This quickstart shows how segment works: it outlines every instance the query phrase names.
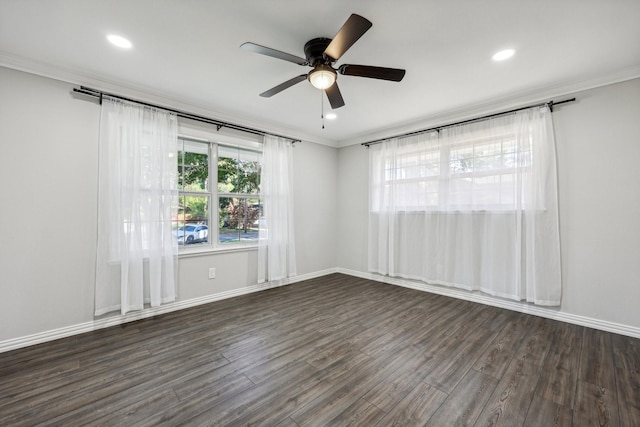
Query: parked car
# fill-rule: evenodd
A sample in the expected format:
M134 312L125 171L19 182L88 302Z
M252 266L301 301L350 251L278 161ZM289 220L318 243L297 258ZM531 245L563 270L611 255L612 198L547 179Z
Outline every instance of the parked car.
M180 226L173 232L177 239L180 245L187 244L191 244L199 242L206 242L208 238L208 229L207 225L201 224L186 224L181 226Z

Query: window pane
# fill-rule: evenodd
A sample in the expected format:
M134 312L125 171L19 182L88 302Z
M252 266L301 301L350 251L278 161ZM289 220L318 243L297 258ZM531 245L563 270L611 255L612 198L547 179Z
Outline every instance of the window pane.
M259 153L252 151L223 146L219 146L218 151L218 192L223 193L259 194L259 184L260 174Z
M219 197L219 243L255 242L258 240L259 220L261 208L260 200L256 198L243 198Z
M473 172L473 146L459 146L451 149L450 154L450 162L449 160L451 174L460 174Z
M178 164L178 180L179 190L188 191L208 191L209 164L208 159L208 143L189 140L179 139Z
M178 214L178 218L173 232L177 239L179 245L187 245L209 243L208 223L209 201L209 196L180 196Z

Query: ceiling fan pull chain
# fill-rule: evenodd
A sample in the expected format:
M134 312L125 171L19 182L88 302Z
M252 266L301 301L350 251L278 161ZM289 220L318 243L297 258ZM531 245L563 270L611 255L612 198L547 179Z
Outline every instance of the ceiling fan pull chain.
M322 129L326 128L325 127L324 122L324 90L322 90L320 91L321 101L321 111Z

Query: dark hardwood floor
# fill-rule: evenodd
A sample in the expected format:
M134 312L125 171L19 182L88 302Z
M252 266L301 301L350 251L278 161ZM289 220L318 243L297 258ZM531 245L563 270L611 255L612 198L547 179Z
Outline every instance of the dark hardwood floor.
M0 426L58 425L62 426L249 425L280 426L326 425L401 426L499 425L504 426L640 426L640 340L514 312L338 274L218 302L149 319L0 354Z

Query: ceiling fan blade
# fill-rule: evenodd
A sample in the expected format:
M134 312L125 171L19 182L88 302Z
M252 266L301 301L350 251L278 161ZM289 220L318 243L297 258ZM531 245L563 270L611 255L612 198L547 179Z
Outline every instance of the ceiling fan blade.
M268 56L283 60L294 63L300 65L309 65L306 59L290 54L270 48L249 42L241 44L240 48L246 50Z
M296 84L302 81L306 80L307 76L306 74L302 74L304 75L297 76L274 87L260 94L261 97L270 97Z
M340 90L339 90L337 82L334 82L334 84L325 90L325 92L329 100L332 109L336 109L341 107L345 105L345 103L342 97Z
M338 72L343 75L373 78L398 82L402 80L405 74L405 70L401 69L389 68L372 66L344 64L339 67Z
M372 23L364 17L356 14L352 14L345 23L324 51L324 54L336 61L367 31L372 27Z

